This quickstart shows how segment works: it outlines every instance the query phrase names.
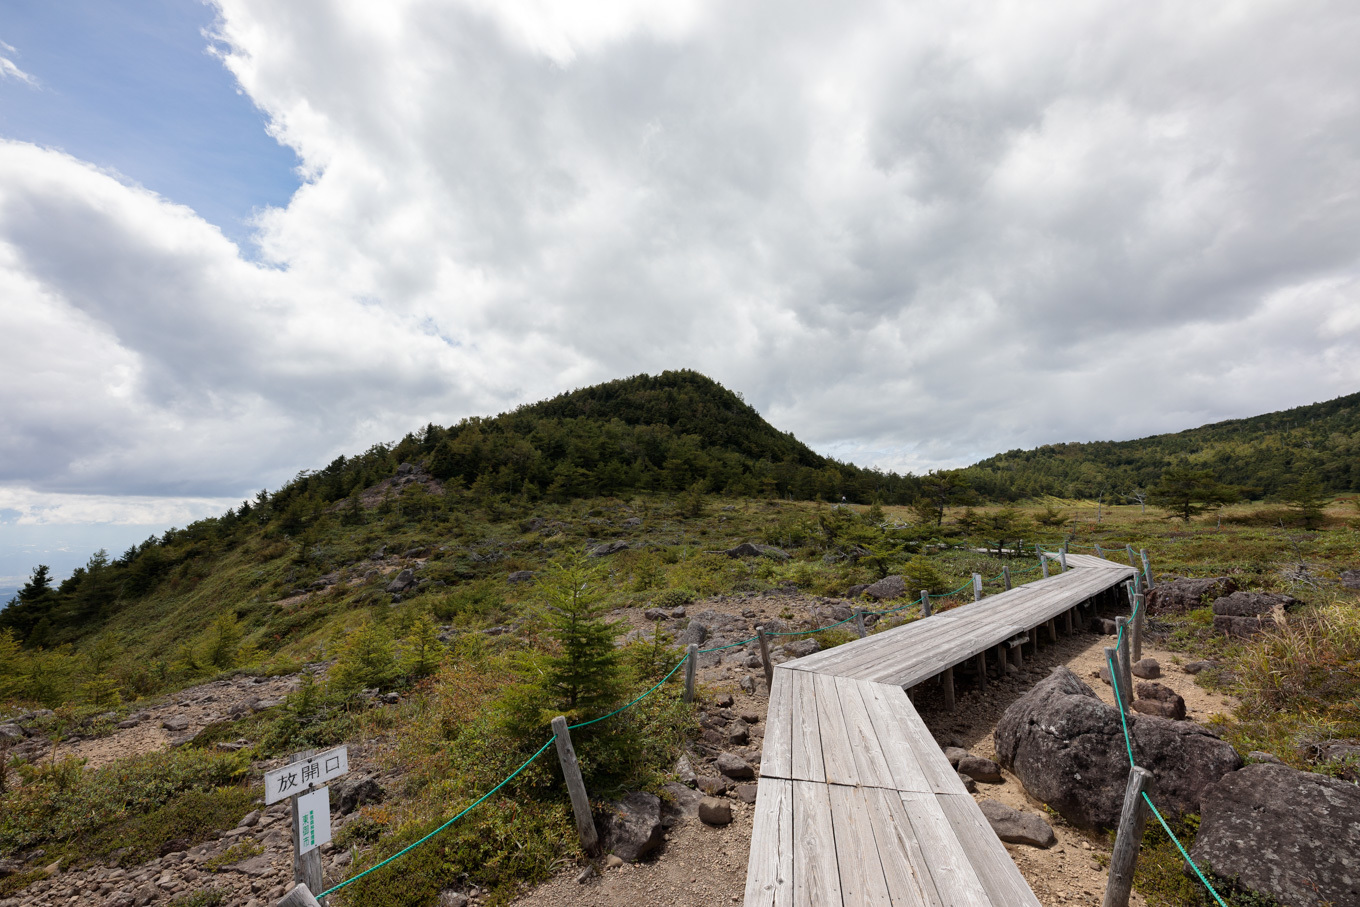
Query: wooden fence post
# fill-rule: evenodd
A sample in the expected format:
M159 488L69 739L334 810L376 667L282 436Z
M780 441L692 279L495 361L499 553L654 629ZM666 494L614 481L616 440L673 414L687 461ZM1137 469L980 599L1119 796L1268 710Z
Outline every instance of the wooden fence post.
M768 640L763 625L756 628L760 648L764 671L767 682L767 689L772 691L773 675L773 663L770 656Z
M864 621L864 613L863 608L856 607L854 614L854 624L859 637L863 638L867 636L867 630Z
M942 687L944 705L947 711L953 712L956 706L953 670L952 666L945 669L940 676Z
M1015 664L1017 668L1023 668L1024 663L1023 642L1019 642L1013 646L1007 643L1007 648L1009 649L1008 656Z
M1144 585L1145 590L1151 590L1153 587L1153 580L1150 571L1150 563L1147 551L1146 549L1140 549L1140 556L1142 564Z
M1043 578L1049 578L1049 570L1047 556L1041 553L1040 558Z
M552 730L556 736L555 744L570 797L579 837L583 848L588 855L594 857L599 855L599 843L587 794L565 717L559 716L551 721Z
M923 617L929 617L932 613L930 594L928 590L921 590L921 613Z
M1098 542L1094 546L1098 557L1104 558L1104 552Z
M687 656L685 670L685 688L684 701L688 703L693 701L694 696L695 678L697 666L698 644L692 643L687 646Z
M1144 614L1146 598L1146 593L1139 593L1135 598L1135 609L1132 624L1133 662L1142 660Z
M1009 592L1012 588L1012 581L1008 565L1003 565L1003 574L1005 590Z
M1127 544L1126 549L1130 566L1137 570L1138 568L1138 562L1133 548L1131 544Z
M1121 674L1121 685L1126 692L1125 698L1125 712L1130 711L1134 695L1132 684L1131 663L1130 659L1131 645L1131 629L1127 618L1121 616L1116 618L1116 624L1119 642L1117 649L1118 660L1117 667Z
M301 818L299 812L299 796L290 796L291 832L293 847L293 882L304 884L311 891L324 891L320 848L314 848L305 854L299 853L301 846ZM294 754L288 759L289 764L304 761L315 754L315 749L307 749Z
M1067 558L1067 551L1065 543L1064 546L1060 549L1059 554L1061 572L1065 573L1068 569Z
M1143 800L1143 793L1152 780L1152 773L1146 769L1134 765L1129 775L1110 866L1110 873L1101 907L1128 907L1134 872L1147 818L1147 810Z
M276 907L320 907L319 903L305 883L297 883L293 889L288 892L277 902Z
M975 602L980 601L982 594L982 576L978 573L972 573L972 579L974 598Z

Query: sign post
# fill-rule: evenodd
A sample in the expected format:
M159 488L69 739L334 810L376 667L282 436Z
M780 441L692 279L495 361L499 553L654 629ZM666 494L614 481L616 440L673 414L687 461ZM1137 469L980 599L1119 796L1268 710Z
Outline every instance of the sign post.
M286 799L291 799L294 882L304 884L312 891L324 891L319 847L331 840L329 793L326 783L349 772L347 748L343 746L319 753L309 750L295 754L289 765L265 773L265 801L267 805Z

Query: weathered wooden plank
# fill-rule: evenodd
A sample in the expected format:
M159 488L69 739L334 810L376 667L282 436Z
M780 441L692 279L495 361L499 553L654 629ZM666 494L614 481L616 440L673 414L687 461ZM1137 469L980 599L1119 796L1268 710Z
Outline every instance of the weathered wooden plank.
M951 825L935 795L901 791L899 794L922 850L930 874L941 900L949 907L991 907L995 904L1011 907L1008 901L993 901L971 864L963 845L952 829Z
M838 785L828 785L833 830L835 835L842 898L847 905L867 905L871 907L889 907L891 901L863 789Z
M794 886L793 899L794 907L839 907L844 903L840 886L837 850L834 836L827 784L793 780L794 853L793 870Z
M866 695L872 699L871 684L845 677L839 677L834 679L857 772L858 783L865 786L878 787L893 787L893 777L884 751L864 701Z
M936 800L963 848L971 867L988 894L993 904L1020 907L1038 907L1039 902L972 798L968 796L940 795Z
M817 710L814 687L816 675L796 671L789 674L793 682L791 688L792 743L791 770L792 777L796 779L822 782L826 781L820 726Z
M820 731L823 760L827 783L854 785L861 783L852 748L852 741L843 712L836 685L836 678L831 675L813 674L817 717Z
M944 907L928 869L925 856L898 792L882 790L864 789L865 796L884 874L893 904L905 907Z
M951 766L926 726L903 692L899 688L884 686L883 695L889 711L898 724L903 738L910 748L931 790L938 793L967 794L956 770Z
M896 790L933 791L934 787L926 776L893 709L902 707L903 694L899 686L873 683L867 686L863 700L875 729L892 777L892 785Z
M792 671L777 667L774 673L774 680L768 703L760 771L762 778L792 778L793 686L795 682Z
M744 902L745 907L792 907L794 882L793 866L794 856L793 782L785 779L762 777L755 810Z

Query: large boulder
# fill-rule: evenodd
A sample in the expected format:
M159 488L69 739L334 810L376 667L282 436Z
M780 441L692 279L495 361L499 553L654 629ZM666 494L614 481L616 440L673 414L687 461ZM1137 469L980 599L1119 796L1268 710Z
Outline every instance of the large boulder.
M1230 636L1250 637L1275 626L1278 614L1296 609L1303 603L1286 594L1276 593L1238 591L1220 598L1213 602L1214 629Z
M609 810L601 824L603 831L603 842L605 849L627 862L634 862L649 855L662 846L664 833L661 816L661 800L655 795L643 792L634 792L626 795Z
M1290 907L1360 904L1360 788L1341 781L1267 762L1232 772L1203 791L1201 824L1190 854L1196 863L1259 893L1267 894Z
M350 777L339 782L332 787L331 799L337 813L341 815L347 815L362 806L380 802L385 798L385 792L377 780L371 777Z
M786 551L774 546L745 542L723 552L730 558L757 557L764 557L780 561L787 561L790 556Z
M622 540L614 540L597 545L588 550L588 557L603 557L615 554L630 549L629 542Z
M993 733L998 762L1015 773L1030 794L1053 808L1074 826L1091 829L1116 825L1130 766L1119 713L1062 665L1008 708ZM1198 813L1201 794L1207 786L1243 764L1234 748L1202 727L1189 722L1139 715L1127 717L1135 763L1153 772L1156 801L1164 813Z
M389 582L385 587L385 591L392 594L397 594L402 593L416 584L414 573L409 567L400 571L396 578Z
M1146 593L1145 602L1146 611L1149 615L1162 614L1181 614L1204 607L1216 599L1233 593L1239 588L1230 577L1199 578L1181 578L1165 583L1160 583Z
M896 575L883 578L868 586L862 591L862 595L881 601L896 599L905 595L907 591L905 582L902 576Z

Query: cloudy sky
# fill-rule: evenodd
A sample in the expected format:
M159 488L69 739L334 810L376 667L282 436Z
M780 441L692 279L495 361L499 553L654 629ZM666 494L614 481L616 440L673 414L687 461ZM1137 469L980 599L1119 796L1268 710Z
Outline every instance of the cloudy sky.
M34 557L127 545L157 528L217 512L255 490L430 422L449 423L617 376L689 366L739 391L777 426L842 459L915 472L1052 441L1133 437L1323 400L1360 389L1360 10L1353 2L1072 3L557 0L256 0L12 1L0 17L0 575L26 573Z

